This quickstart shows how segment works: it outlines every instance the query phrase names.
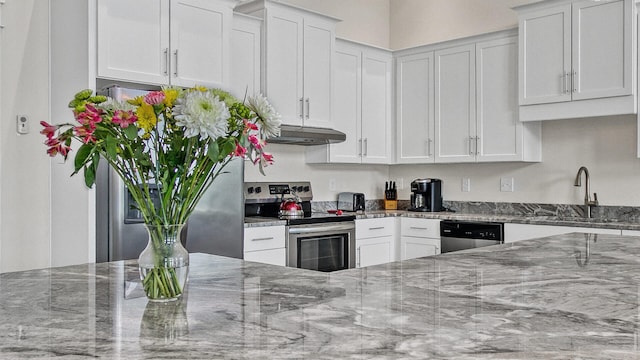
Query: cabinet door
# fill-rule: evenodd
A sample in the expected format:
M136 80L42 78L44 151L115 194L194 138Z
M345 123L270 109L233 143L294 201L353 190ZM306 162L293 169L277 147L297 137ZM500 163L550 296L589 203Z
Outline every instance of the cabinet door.
M330 163L361 163L361 128L360 124L361 114L361 99L360 95L361 77L361 50L352 44L337 42L334 60L333 121L333 128L344 133L347 137L344 142L329 145L330 149Z
M440 254L440 239L433 239L416 237L402 236L401 239L401 254L400 256L401 260L405 260L415 258L435 255Z
M229 92L241 100L250 95L260 93L260 66L261 22L262 21L239 14L234 14L234 19L231 42L231 70Z
M476 143L475 74L475 45L465 45L435 52L435 120L436 142L435 162L466 162L475 161Z
M266 63L262 65L265 76L263 84L264 92L273 106L282 115L281 123L302 126L303 88L303 20L302 16L293 12L282 10L271 9L267 12L266 25Z
M138 1L120 0L97 0L97 77L122 80L141 83L162 84L169 82L169 0L142 0Z
M509 38L477 43L476 48L477 120L478 152L477 161L511 161L522 160L522 143L523 139L522 130L522 123L518 121L518 112L517 87L518 81L517 58L518 46L516 36Z
M320 20L313 17L305 17L304 22L304 57L303 64L304 74L303 78L304 110L304 118L303 122L305 126L324 127L331 127L332 70L335 36L331 26Z
M370 164L386 164L390 162L391 158L391 73L392 59L390 53L383 51L376 51L368 49L362 54L362 84L361 88L362 100L362 114L361 118L363 149L362 162Z
M632 24L633 2L629 0L605 1L604 2L582 1L573 4L572 12L573 80L573 99L588 99L632 94L632 49L633 29Z
M396 91L397 147L397 163L428 163L433 162L434 126L434 64L433 51L421 54L398 57L396 61Z
M532 12L522 15L519 22L520 40L520 105L560 102L571 100L570 83L571 59L571 4Z
M363 267L387 263L394 261L394 245L393 236L385 236L385 237L362 239L358 239L356 245L357 251L356 255L357 259L356 263L358 267Z
M192 87L198 85L213 87L226 87L229 82L229 74L230 40L232 27L232 9L228 3L206 0L171 0L171 57L172 61L171 72L171 83L183 87Z

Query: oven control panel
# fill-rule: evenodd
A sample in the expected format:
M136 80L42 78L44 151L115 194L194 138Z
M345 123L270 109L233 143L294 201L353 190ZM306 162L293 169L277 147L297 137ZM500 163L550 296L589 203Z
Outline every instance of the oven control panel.
M245 203L269 203L282 201L283 196L286 198L292 198L292 195L298 196L301 201L311 201L313 197L310 182L306 181L302 182L244 182L244 193Z

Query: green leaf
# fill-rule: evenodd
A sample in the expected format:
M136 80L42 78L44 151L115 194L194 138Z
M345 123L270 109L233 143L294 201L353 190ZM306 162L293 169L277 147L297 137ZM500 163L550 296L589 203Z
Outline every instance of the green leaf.
M117 141L113 136L109 135L108 135L105 140L105 149L107 154L111 159L115 159L117 156Z
M84 169L84 173L85 183L87 187L91 188L95 182L95 167L92 163L91 165L85 166Z
M135 126L131 125L126 128L123 129L126 137L129 139L135 139L138 135L138 128Z
M222 150L219 159L221 160L225 158L232 153L235 149L235 142L233 139L229 139L229 140L224 142Z
M74 163L75 169L74 174L76 174L87 162L93 150L93 146L88 144L83 144L78 150L74 159Z
M220 154L218 143L214 141L213 141L209 143L208 151L207 155L212 161L217 162Z

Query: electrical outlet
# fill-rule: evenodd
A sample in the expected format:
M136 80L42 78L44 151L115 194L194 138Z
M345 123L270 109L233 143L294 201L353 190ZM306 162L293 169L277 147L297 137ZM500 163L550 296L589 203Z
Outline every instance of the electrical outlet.
M330 179L329 180L329 190L332 191L336 191L337 187L336 183L336 179L332 178Z
M462 192L469 192L471 191L470 186L471 186L470 182L470 178L463 178L462 181Z
M514 192L514 178L512 177L502 177L500 180L500 191L505 192Z
M403 190L404 188L404 179L402 178L398 178L396 181L396 186L398 190Z

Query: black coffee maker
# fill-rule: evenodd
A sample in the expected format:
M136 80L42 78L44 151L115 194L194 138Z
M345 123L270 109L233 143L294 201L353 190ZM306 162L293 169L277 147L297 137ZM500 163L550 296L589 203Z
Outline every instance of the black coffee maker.
M443 211L441 190L442 186L442 180L429 178L425 179L417 179L411 182L411 199L410 197L411 207L407 210L411 211L422 212L434 212Z

